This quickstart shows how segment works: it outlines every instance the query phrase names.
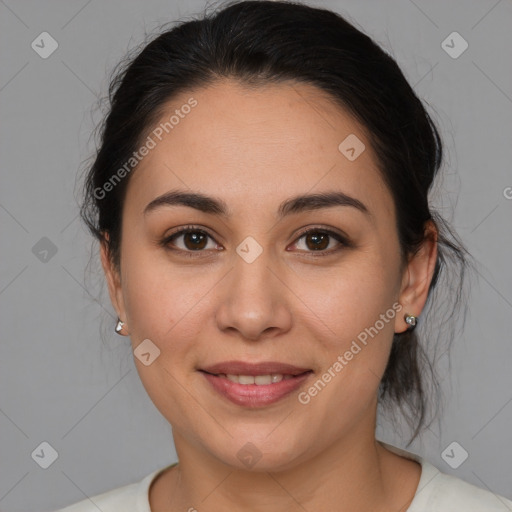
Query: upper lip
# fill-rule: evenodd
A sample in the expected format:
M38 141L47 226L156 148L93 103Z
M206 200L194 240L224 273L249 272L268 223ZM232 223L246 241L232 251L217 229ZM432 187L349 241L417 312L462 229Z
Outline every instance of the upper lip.
M312 369L298 367L290 364L278 362L268 361L257 363L252 363L241 361L227 361L200 368L200 370L213 374L220 374L243 375L253 376L274 374L291 375L298 375L311 370Z

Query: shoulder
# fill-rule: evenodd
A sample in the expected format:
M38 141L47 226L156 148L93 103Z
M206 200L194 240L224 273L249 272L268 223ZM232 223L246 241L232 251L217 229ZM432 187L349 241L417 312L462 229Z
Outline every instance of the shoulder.
M100 510L103 512L112 512L120 510L127 512L138 512L134 504L137 494L138 483L134 483L125 486L119 487L83 500L56 511L54 512L96 512Z
M478 487L454 476L443 473L425 460L422 467L429 475L429 479L427 479L419 486L412 504L408 512L490 512L512 512L512 501L485 489Z
M98 512L99 509L102 512L118 512L122 510L124 512L151 512L149 506L148 492L151 484L156 477L168 467L159 469L147 475L140 481L119 487L90 497L55 511L56 512Z
M512 512L512 501L490 491L471 484L457 477L444 473L424 458L419 455L380 441L383 446L393 452L420 463L422 468L421 476L415 494L407 512Z
M54 512L98 512L99 509L103 512L116 512L122 510L125 512L140 512L136 504L138 495L140 494L140 486L141 482L137 482L110 490L106 492L96 495L60 509Z

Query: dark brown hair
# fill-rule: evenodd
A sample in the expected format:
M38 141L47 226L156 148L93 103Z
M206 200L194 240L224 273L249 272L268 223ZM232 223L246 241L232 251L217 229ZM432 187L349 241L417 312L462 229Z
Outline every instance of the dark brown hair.
M375 152L382 175L393 197L397 215L397 226L403 261L417 250L425 238L425 223L431 219L438 228L438 257L429 293L429 302L442 273L456 280L444 302L439 323L450 320L462 295L464 271L467 265L467 251L447 224L429 205L429 192L443 160L442 142L433 121L392 57L360 30L337 13L297 3L261 0L232 2L220 10L196 20L183 22L161 32L136 55L120 63L114 74L109 91L110 109L102 125L100 147L86 178L82 217L94 235L101 241L107 233L109 251L114 263L119 266L122 207L129 174L106 194L97 193L129 159L160 115L165 104L179 93L228 77L252 87L271 82L292 81L314 85L363 125ZM414 430L413 439L417 436L426 419L427 401L425 382L433 384L431 395L436 389L433 367L416 331L395 334L389 360L379 390L380 404L397 403ZM457 268L447 272L444 267L453 263ZM419 324L420 332L427 321L421 318Z

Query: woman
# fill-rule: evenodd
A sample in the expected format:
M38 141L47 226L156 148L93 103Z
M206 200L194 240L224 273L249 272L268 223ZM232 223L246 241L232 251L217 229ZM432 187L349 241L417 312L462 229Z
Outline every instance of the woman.
M142 481L112 490L64 509L68 512L235 510L440 511L512 510L512 502L443 473L421 457L375 439L377 405L398 405L414 425L413 439L425 425L428 398L424 391L428 368L415 328L438 281L451 260L463 271L469 255L438 214L429 207L428 194L442 161L442 145L434 124L393 59L366 36L334 12L286 2L235 2L212 16L182 24L162 33L120 72L111 85L111 109L106 118L99 151L87 179L83 217L98 240L112 303L118 314L117 333L130 337L139 375L152 401L171 425L179 462L149 474Z

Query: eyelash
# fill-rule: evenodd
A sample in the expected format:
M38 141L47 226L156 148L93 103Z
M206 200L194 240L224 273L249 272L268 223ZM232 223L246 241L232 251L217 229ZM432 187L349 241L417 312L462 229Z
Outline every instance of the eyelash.
M344 247L352 247L351 243L343 236L338 233L331 230L318 227L312 227L301 232L296 239L297 241L311 233L319 233L327 235L337 240L341 244L337 248L328 250L312 251L306 251L306 253L311 253L315 257L319 257L328 256L339 251ZM199 250L195 251L172 248L169 243L181 235L189 233L198 233L205 234L213 240L213 237L205 230L192 225L181 228L165 238L161 241L161 245L167 250L180 252L187 257L201 257L198 253L206 252L203 250Z

